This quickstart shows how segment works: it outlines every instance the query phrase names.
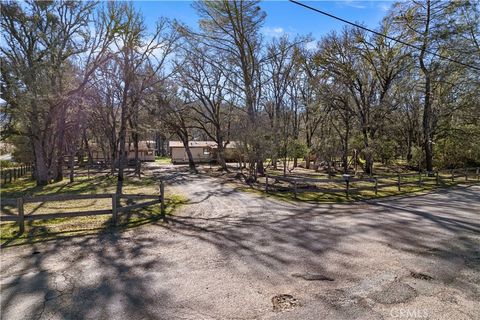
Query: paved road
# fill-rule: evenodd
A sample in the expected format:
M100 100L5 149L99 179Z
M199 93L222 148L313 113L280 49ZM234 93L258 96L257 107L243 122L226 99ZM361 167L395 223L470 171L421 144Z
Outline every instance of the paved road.
M2 319L378 319L480 319L480 186L461 187L425 195L354 204L289 204L250 193L237 191L234 186L206 176L177 173L168 184L168 191L183 193L192 200L168 224L148 225L117 234L106 233L98 235L59 240L2 250L1 295ZM277 302L275 312L271 298L282 294L290 295L273 301ZM171 175L161 170L156 175Z

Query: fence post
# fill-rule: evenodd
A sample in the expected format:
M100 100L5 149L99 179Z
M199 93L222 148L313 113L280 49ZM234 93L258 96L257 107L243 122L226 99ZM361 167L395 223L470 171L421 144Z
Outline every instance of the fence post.
M438 187L439 183L439 172L437 169L436 174L436 184Z
M161 205L161 215L164 220L165 218L165 210L164 193L164 182L162 181L160 181L160 200L159 198Z
M464 168L465 180L466 181L468 181L468 175L467 168Z
M21 198L17 198L17 202L18 216L19 231L21 235L24 231L24 201L22 196Z
M294 199L297 199L297 181L295 181L294 184Z
M452 169L451 174L451 179L453 183L454 181L454 169Z
M265 189L265 193L268 193L268 175L266 175Z
M375 191L375 195L379 194L378 193L378 179L376 176L374 179L375 187L374 185Z
M477 167L476 170L476 178L478 181L480 177L479 174L480 168Z
M17 178L17 172L16 168L13 168L13 180L15 181Z
M9 183L13 182L12 181L12 169L10 169L9 172Z
M3 170L2 173L4 181L4 184L8 183L7 182L7 170Z
M398 191L401 191L401 176L399 173L397 176L397 181Z
M117 225L117 194L115 193L113 194L112 195L112 221L115 226Z
M418 185L421 186L422 184L422 174L420 170L419 174L419 178Z

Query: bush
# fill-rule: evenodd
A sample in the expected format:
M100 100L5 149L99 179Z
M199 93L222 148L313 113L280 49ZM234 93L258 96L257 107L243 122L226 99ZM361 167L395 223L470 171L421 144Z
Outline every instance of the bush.
M293 158L302 158L306 156L309 152L307 145L297 140L293 140L288 146L287 149L287 153L288 157Z

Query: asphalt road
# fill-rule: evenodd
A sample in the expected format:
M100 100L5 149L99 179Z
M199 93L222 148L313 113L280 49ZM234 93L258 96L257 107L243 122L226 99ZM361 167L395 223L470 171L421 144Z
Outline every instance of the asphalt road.
M236 190L234 186L203 175L173 174L159 170L156 175L172 175L166 190L185 194L191 201L166 224L148 225L122 232L72 238L3 249L1 256L1 319L480 319L480 186L459 187L425 195L351 204L291 204Z

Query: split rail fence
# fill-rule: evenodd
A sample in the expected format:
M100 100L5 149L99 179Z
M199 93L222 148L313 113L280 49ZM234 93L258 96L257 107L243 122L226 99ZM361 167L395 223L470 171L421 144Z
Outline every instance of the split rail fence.
M32 166L28 164L24 165L21 165L17 167L9 168L5 168L1 170L0 175L2 183L5 184L10 183L27 174L32 172Z
M131 195L123 194L119 196L116 194L84 194L70 195L66 194L25 197L5 199L1 199L1 204L2 208L7 205L16 207L18 214L0 214L0 221L13 221L18 222L20 234L25 231L25 221L42 220L61 218L106 215L112 215L112 224L117 225L118 215L122 213L160 203L161 207L161 217L165 219L165 201L164 182L161 181L159 187L159 195L143 195L145 194ZM92 199L111 199L111 209L55 213L29 214L25 216L24 209L24 205L28 203L37 203L63 201L76 200L89 200ZM127 206L118 207L119 199L136 200L151 200Z
M399 174L392 176L382 176L363 178L347 175L342 176L343 179L319 178L315 178L299 176L266 176L265 185L265 192L293 192L295 200L299 193L306 192L337 193L344 193L348 199L352 193L357 193L361 191L374 191L377 196L379 189L389 187L396 186L399 192L405 186L421 186L432 179L437 186L444 180L448 179L453 182L457 179L461 178L467 180L471 179L479 181L480 175L480 168L466 168L464 169L455 169L448 171L445 175L440 175L439 171ZM335 188L326 186L318 187L317 184L324 185L335 184ZM287 187L281 187L277 185L282 182L286 182ZM354 186L360 182L361 186Z

